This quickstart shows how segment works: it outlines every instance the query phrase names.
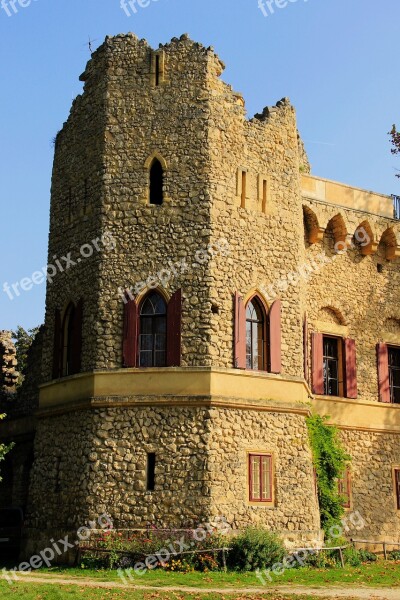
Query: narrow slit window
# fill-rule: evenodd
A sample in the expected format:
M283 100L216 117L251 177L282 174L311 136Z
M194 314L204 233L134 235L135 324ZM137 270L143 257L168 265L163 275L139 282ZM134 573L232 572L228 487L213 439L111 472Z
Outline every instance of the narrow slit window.
M267 204L267 181L265 180L263 180L262 193L262 212L264 213L266 212Z
M159 160L154 159L150 168L150 204L157 205L162 205L164 199L163 192L164 174L162 166Z
M160 85L160 56L157 54L155 58L155 85L158 86Z
M247 177L247 173L244 171L242 171L241 191L241 208L245 208L246 202L246 197Z
M155 489L155 472L156 458L156 454L154 453L148 453L147 456L147 469L146 467L147 482L146 487L147 491L154 491Z

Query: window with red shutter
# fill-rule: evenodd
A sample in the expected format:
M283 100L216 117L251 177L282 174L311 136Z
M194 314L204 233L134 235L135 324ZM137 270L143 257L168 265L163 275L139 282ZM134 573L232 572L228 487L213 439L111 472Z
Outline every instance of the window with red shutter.
M250 502L261 502L269 503L273 502L273 467L272 456L267 454L249 454L249 498Z
M236 292L234 296L234 316L235 314L234 323L234 367L240 369L246 369L246 312L243 298Z
M276 300L271 306L269 316L269 335L270 371L271 373L280 374L282 369L281 352L281 339L282 335L281 330L281 320L282 304L280 300Z
M313 393L319 395L324 395L324 372L323 349L323 335L320 333L312 333L312 385Z
M167 310L167 366L172 367L179 367L181 364L181 352L182 320L182 291L178 290L171 298Z
M138 331L138 308L134 299L129 298L124 305L123 337L123 366L126 368L133 368L137 366Z
M356 399L358 395L357 386L357 375L356 352L356 345L355 340L351 339L344 339L345 361L345 381L346 397L352 399Z
M61 311L58 309L55 310L54 327L54 334L53 357L53 364L52 375L53 379L58 379L61 375L61 358L62 350L61 352L62 334L62 328Z
M388 348L387 344L381 343L377 345L377 358L378 376L379 398L380 402L389 403L391 400L390 395L389 372L389 357Z

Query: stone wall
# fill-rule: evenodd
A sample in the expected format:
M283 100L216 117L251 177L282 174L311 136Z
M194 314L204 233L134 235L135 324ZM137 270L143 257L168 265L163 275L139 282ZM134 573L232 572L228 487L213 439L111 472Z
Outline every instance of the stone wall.
M35 446L36 459L32 477L31 509L29 522L34 537L51 526L58 530L78 528L87 521L105 512L112 517L116 528L145 527L151 523L161 527L193 527L216 516L224 516L235 530L251 524L264 525L283 534L287 540L311 540L319 535L319 515L304 417L296 415L250 411L164 406L128 407L70 413L57 418L42 418L39 423ZM274 458L275 482L275 503L267 507L250 505L248 496L247 469L247 454L249 450L272 453ZM149 451L156 453L155 492L146 491L146 455ZM160 397L159 402L171 401Z
M365 528L356 535L359 539L400 541L400 512L397 508L393 474L393 467L400 467L400 455L399 434L379 433L349 430L350 431L342 431L341 436L347 450L352 458L351 469L351 486L352 496L351 509L359 511L365 523Z

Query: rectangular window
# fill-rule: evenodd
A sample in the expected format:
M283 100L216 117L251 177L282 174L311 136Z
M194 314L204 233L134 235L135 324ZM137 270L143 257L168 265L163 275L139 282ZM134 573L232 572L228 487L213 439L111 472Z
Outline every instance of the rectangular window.
M147 467L146 469L147 483L146 487L147 491L154 491L155 489L155 472L156 458L156 454L154 453L148 453L147 456Z
M351 508L351 477L350 472L347 468L340 479L338 479L338 491L340 495L343 499L343 508Z
M400 468L395 468L394 471L394 475L395 491L396 497L397 509L400 510Z
M343 376L342 353L342 339L328 336L323 336L323 366L324 388L324 395L335 396L343 396Z
M390 347L388 348L389 370L390 399L392 403L400 403L400 348Z
M272 455L254 454L249 454L249 500L252 502L272 502L273 498L272 463Z

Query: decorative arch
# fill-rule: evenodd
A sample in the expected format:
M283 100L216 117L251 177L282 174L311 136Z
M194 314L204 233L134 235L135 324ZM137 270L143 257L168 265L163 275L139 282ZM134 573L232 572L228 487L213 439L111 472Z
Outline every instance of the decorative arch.
M348 233L346 225L343 216L339 213L330 219L327 225L326 229L327 233L332 232L335 243L343 243L343 250L347 249L352 243L351 237Z
M162 154L157 151L154 151L146 160L144 166L147 171L151 166L155 159L156 160L160 163L164 171L167 171L168 167L167 163Z
M137 295L136 300L137 305L140 305L145 297L151 292L155 292L162 296L165 302L168 304L171 298L171 294L161 286L158 286L154 288L150 288L147 286L143 288L141 292Z
M364 220L363 222L359 224L355 231L354 237L356 245L360 247L361 254L364 256L372 255L376 252L378 247L378 243L375 238L372 228L368 220Z
M314 244L318 242L323 240L325 229L319 225L318 219L316 215L312 209L306 206L303 206L303 214L304 226L307 240L310 244Z
M76 305L71 301L64 310L61 327L61 338L60 375L63 377L70 376L79 373L81 369L82 332L82 299Z
M244 301L245 307L252 299L257 297L263 306L264 310L265 310L266 314L268 314L270 309L270 306L266 299L264 294L263 293L259 288L254 288L248 292L244 299Z
M329 305L322 307L319 311L318 316L318 320L326 322L337 325L347 325L346 320L341 311L335 306Z
M389 227L391 228L386 229L381 238L380 244L385 246L385 251L386 259L390 261L400 257L400 249L397 243L397 238L393 227Z

